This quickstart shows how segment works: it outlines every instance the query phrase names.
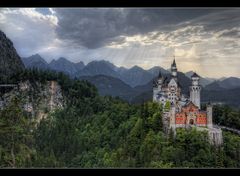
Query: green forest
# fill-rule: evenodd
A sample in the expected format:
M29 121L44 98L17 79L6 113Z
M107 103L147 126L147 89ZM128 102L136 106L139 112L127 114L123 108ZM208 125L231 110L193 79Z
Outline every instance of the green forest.
M175 139L171 133L168 137L163 133L162 116L163 108L168 108L152 102L144 102L140 105L130 104L120 99L107 96L104 97L99 95L96 88L88 82L70 78L62 73L58 73L47 71L32 70L26 70L12 77L10 82L14 83L26 80L44 82L51 80L56 80L61 86L66 103L66 106L51 113L38 124L24 111L20 105L21 99L17 97L13 98L10 104L6 107L0 110L0 167L4 168L8 167L13 168L48 168L50 167L59 168L128 168L225 168L240 167L240 137L229 132L223 131L224 143L221 147L214 147L208 143L208 135L193 128L189 130L182 129L178 129ZM240 129L240 111L226 106L215 106L213 110L214 123L228 126Z

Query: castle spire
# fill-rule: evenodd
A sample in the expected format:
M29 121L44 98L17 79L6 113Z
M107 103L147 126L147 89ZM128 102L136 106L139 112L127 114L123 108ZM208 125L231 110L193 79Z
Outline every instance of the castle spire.
M172 65L173 66L175 66L176 68L175 56L174 54L174 59Z
M195 71L191 77L193 78L194 77L199 78L199 76Z
M174 59L172 65L171 63L171 68L172 76L176 78L177 76L177 68L175 59L175 55L174 54Z

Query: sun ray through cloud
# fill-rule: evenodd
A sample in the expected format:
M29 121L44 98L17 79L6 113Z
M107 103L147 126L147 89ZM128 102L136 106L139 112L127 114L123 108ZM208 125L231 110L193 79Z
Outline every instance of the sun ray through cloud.
M204 76L215 77L220 77L233 75L239 77L240 75L238 68L240 64L239 54L240 40L240 8L205 9L187 8L176 9L172 8L152 8L144 9L132 8L128 9L124 8L106 8L102 9L96 8L11 8L2 8L0 11L0 28L13 42L20 56L25 57L38 53L44 57L48 62L59 57L65 57L74 62L82 61L86 64L94 59L105 59L117 65L128 67L138 65L146 69L156 66L160 66L167 68L172 59L173 51L175 48L176 55L179 55L179 69L184 72L194 69Z

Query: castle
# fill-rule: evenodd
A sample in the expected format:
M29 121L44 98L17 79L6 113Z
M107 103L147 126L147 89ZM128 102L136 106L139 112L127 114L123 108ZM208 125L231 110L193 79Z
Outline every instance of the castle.
M153 101L161 103L165 108L166 102L170 105L169 109L164 108L163 117L163 121L164 131L168 134L172 129L175 135L176 133L176 128L187 128L196 127L197 130L202 131L207 131L210 139L210 143L214 145L221 145L223 141L222 137L222 133L221 128L213 127L212 118L212 106L209 102L207 105L206 110L207 111L201 110L201 100L200 98L201 86L199 83L200 78L195 72L191 77L192 84L189 88L190 93L190 97L187 96L181 93L181 85L178 80L178 76L176 63L174 58L173 62L171 66L171 76L169 77L162 75L160 71L157 79L153 81Z

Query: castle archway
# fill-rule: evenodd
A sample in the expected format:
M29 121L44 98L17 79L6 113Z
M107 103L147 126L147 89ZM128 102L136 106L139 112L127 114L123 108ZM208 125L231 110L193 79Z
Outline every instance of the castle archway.
M194 120L192 119L190 119L189 122L190 125L194 125Z

